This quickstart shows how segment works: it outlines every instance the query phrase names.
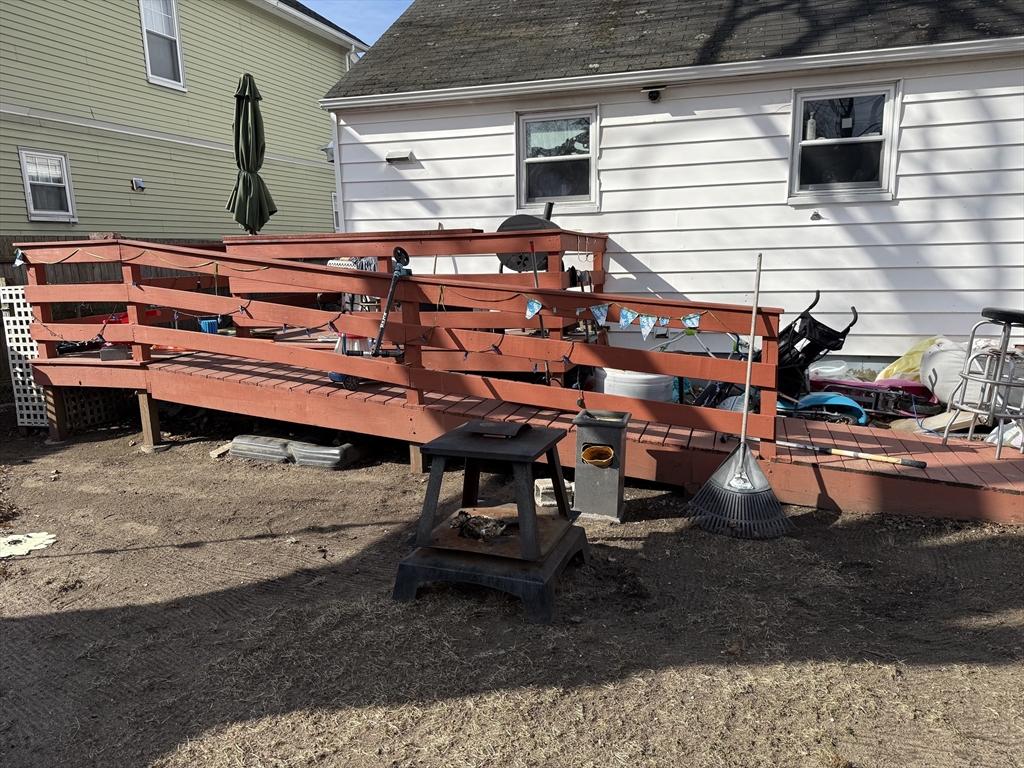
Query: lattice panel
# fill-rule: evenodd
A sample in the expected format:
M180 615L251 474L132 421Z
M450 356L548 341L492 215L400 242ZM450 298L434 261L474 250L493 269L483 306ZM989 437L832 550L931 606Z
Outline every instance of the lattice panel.
M46 410L43 390L34 382L30 363L37 355L37 343L31 338L29 329L32 321L31 308L25 297L24 287L20 286L0 287L0 307L3 317L3 327L7 343L9 364L15 402L17 425L29 427L47 427Z
M131 403L132 392L128 390L100 388L63 388L64 402L69 429L73 431L82 431L106 426L122 422L128 414Z

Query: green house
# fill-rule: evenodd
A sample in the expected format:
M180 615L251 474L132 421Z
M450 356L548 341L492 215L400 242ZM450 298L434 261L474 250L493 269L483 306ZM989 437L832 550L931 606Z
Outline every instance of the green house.
M332 134L331 118L316 102L368 47L356 37L294 0L69 0L62 2L0 2L0 267L12 259L10 244L19 240L84 238L95 232L119 232L129 237L202 242L241 232L224 207L237 174L232 151L233 94L242 72L253 74L261 92L268 151L262 173L279 209L264 232L333 231L334 170L326 153Z

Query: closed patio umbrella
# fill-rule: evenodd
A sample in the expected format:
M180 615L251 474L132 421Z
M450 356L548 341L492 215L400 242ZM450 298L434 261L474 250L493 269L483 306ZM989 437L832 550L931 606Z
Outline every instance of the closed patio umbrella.
M258 173L262 166L266 149L263 124L259 103L262 98L251 75L246 73L240 79L235 95L235 107L233 128L234 138L234 153L238 170L236 182L225 209L234 213L235 220L250 234L256 234L278 210L264 182Z

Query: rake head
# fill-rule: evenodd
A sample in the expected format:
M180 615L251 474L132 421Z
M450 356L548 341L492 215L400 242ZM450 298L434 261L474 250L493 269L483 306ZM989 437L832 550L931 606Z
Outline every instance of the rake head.
M767 480L746 444L742 442L729 456L690 502L689 509L701 528L710 532L748 539L766 539L779 537L793 530L793 524L785 515Z

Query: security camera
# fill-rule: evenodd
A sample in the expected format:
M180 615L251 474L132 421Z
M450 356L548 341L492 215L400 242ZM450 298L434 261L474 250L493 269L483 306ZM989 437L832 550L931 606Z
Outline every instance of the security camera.
M650 86L648 87L642 88L642 93L645 93L650 102L657 103L661 97L661 92L665 86Z

